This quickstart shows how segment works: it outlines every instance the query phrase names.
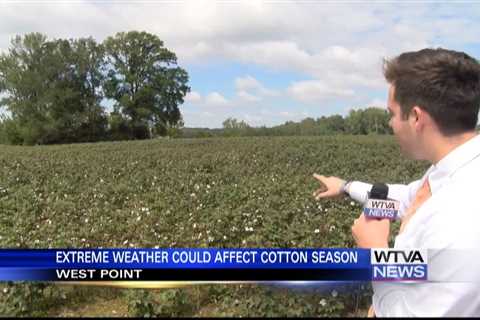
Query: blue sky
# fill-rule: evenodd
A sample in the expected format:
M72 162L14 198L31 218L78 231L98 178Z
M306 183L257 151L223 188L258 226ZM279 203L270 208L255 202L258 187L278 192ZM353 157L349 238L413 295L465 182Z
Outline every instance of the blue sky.
M52 38L66 38L92 36L99 41L120 31L143 30L156 34L164 41L166 47L177 54L179 65L189 72L191 91L180 108L187 127L220 127L226 118L234 117L255 126L280 124L290 120L297 121L307 117L316 118L325 115L339 114L346 115L350 109L372 106L385 107L387 87L381 72L382 59L393 57L403 52L430 47L442 47L466 52L479 60L480 2L434 2L406 1L402 2L320 1L135 1L30 1L0 1L0 50L6 50L13 36L30 32L42 32Z

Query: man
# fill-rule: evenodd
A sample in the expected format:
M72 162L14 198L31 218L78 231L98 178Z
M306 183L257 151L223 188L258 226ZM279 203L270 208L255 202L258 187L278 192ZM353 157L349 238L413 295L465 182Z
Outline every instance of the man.
M441 49L425 49L415 52L406 52L384 64L384 75L390 85L388 97L388 109L391 115L390 125L403 153L410 158L429 161L432 165L421 179L406 185L389 185L389 198L400 201L401 228L395 239L394 248L402 249L413 248L429 249L429 282L374 282L373 310L377 316L480 316L480 254L480 196L478 186L480 179L480 138L475 131L480 103L480 66L478 62L464 53ZM389 248L390 220L367 219L363 214L352 225L352 235L360 248ZM329 177L313 174L327 188L318 190L313 194L317 199L335 197L347 192L355 200L364 203L371 185L361 182L348 182L336 177Z

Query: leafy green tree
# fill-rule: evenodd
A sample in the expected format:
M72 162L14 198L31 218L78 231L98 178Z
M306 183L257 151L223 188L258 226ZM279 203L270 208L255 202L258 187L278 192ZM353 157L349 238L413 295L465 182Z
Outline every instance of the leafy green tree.
M349 114L348 115L345 120L346 130L349 134L366 134L367 132L366 127L365 120L363 117L363 111L361 110L350 110Z
M345 121L346 129L348 133L353 134L369 134L373 133L380 134L390 134L392 133L391 129L389 125L389 116L387 111L385 110L373 107L359 110L351 110Z
M102 85L105 78L104 74L105 70L104 60L104 47L98 44L91 38L82 38L71 42L73 57L72 61L76 67L76 84L80 93L80 101L82 108L79 131L77 140L88 141L102 140L106 137L107 117L101 103L104 96Z
M93 39L67 40L59 40L47 41L46 36L38 33L31 33L23 37L18 36L13 39L9 51L0 56L0 90L7 96L0 101L0 106L5 106L11 115L4 130L10 143L33 144L44 144L66 142L94 141L104 136L106 128L106 117L99 103L102 97L100 87L102 76L99 67L102 62L102 49L96 45Z
M388 113L384 110L376 108L368 108L361 110L352 110L346 120L347 131L352 134L369 134L373 133L380 134L385 134L392 133L388 123L389 121L389 117Z
M27 34L24 38L18 36L13 39L9 51L0 55L0 90L5 95L0 101L0 106L7 108L11 115L11 120L4 124L8 140L19 143L34 143L37 137L30 137L26 134L45 131L44 127L48 126L44 110L45 106L42 103L42 96L46 88L44 81L42 80L44 69L42 65L42 59L46 37L38 33Z
M307 117L301 121L299 125L300 129L300 134L303 135L314 135L317 128L316 127L316 123L314 119L309 117Z
M367 129L367 133L383 134L392 133L391 129L389 125L389 120L390 118L388 113L386 110L373 107L369 107L363 111L363 117L365 118L365 122Z
M251 128L246 122L242 120L240 121L234 118L228 117L230 118L228 118L222 122L223 127L223 131L225 136L246 136L251 133Z
M249 126L244 120L240 121L234 118L227 118L222 124L224 129L245 129L249 127Z
M129 138L149 138L152 130L154 134L166 134L168 126L175 126L182 118L178 107L183 101L185 95L191 89L187 86L188 76L186 71L177 66L177 59L175 54L164 47L163 42L155 35L145 32L130 31L126 33L122 32L106 39L104 43L106 51L106 61L109 68L104 88L107 97L115 100L114 109L127 121Z
M109 136L111 140L127 140L130 138L129 133L129 124L127 119L123 115L116 111L113 111L108 118Z
M180 119L176 124L172 125L168 125L167 130L167 135L172 138L177 138L182 137L182 130L184 126L184 122L183 119Z
M343 133L345 130L345 119L340 115L334 115L329 117L325 118L325 122L326 131L329 133Z

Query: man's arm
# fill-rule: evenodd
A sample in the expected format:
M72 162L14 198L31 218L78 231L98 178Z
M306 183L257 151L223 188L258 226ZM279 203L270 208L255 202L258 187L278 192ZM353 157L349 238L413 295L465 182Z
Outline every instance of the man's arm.
M315 190L314 195L317 200L324 198L332 198L341 196L345 192L354 200L362 204L366 203L368 196L368 192L372 189L372 184L358 181L354 181L348 182L338 177L327 177L322 175L314 174L313 176L327 188ZM408 208L417 191L421 184L422 179L420 179L407 184L409 185L395 184L388 184L389 189L388 198L396 200L400 202L399 217L402 217L403 212Z

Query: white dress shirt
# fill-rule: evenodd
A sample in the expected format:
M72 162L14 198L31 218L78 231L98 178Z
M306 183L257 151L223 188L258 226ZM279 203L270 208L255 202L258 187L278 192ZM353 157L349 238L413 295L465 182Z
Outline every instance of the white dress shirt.
M432 195L418 209L405 226L404 231L395 238L394 248L403 249L411 248L428 249L428 282L373 282L373 305L377 316L480 316L480 135L477 135L452 151L436 164L431 166L422 178L407 185L390 184L388 197L400 201L400 218L410 205L424 180L428 178ZM347 190L352 198L364 204L372 185L362 182L352 182Z

